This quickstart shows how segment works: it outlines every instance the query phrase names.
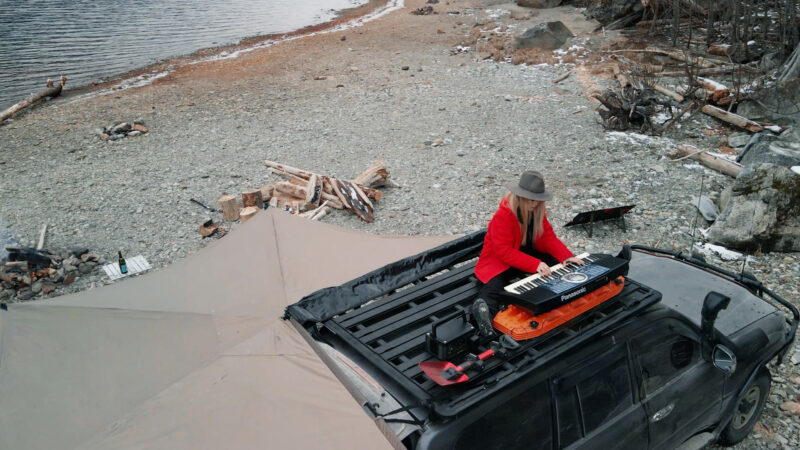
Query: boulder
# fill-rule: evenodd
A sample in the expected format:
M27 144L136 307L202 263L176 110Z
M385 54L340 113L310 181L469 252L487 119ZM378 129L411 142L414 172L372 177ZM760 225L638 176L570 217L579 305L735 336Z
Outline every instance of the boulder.
M746 250L777 251L800 251L800 175L785 167L769 164L763 164L757 167L745 167L734 182L730 197L724 209L710 229L708 237L713 243L731 248Z
M611 0L607 2L592 2L586 13L589 17L596 19L601 24L606 27L625 19L629 17L641 17L644 7L641 0Z
M800 126L800 79L796 79L781 82L756 94L747 99L741 101L737 108L736 113L752 120L769 122L786 126L796 125Z
M569 38L574 37L573 33L560 21L539 24L527 30L516 38L515 49L528 48L538 48L554 50L564 45Z
M783 132L780 136L774 136L763 132L755 135L742 152L736 160L746 166L756 166L764 163L768 163L788 167L800 165L800 127L792 127Z
M562 0L517 0L516 4L523 7L536 8L542 9L549 8L553 8L562 4Z
M743 147L747 145L751 138L751 134L744 132L740 132L736 133L732 133L728 138L728 145L734 148Z

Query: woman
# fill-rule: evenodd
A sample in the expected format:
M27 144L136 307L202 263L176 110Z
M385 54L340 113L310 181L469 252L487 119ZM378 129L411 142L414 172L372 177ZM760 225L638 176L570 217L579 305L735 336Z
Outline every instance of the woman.
M576 258L556 236L546 216L545 202L552 199L552 194L546 190L542 175L536 171L526 171L521 176L518 184L507 184L509 191L502 199L498 209L489 223L482 250L475 268L475 274L483 284L478 297L472 305L473 314L478 324L481 333L487 336L493 334L491 319L497 312L502 301L501 294L505 286L511 283L513 278L535 273L546 276L551 274L550 266L560 263L574 263L583 266L583 261Z

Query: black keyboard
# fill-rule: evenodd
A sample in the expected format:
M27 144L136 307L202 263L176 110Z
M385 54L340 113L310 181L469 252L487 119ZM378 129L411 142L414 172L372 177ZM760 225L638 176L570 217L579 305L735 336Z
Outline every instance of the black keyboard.
M551 266L552 275L546 276L535 274L515 282L505 287L504 297L509 304L516 304L531 310L535 314L542 314L589 293L598 288L607 284L617 277L626 275L628 271L628 260L605 254L585 254L577 256L586 263L582 266L574 264Z

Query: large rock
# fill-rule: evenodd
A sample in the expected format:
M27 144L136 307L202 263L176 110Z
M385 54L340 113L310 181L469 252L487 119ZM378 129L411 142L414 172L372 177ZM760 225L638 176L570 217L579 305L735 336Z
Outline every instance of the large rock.
M741 102L737 108L736 113L752 120L769 122L787 126L795 125L800 127L800 90L800 79L796 79L783 82L764 90Z
M731 195L723 211L709 231L709 239L717 244L736 249L770 251L800 251L800 175L787 168L770 164L763 164L757 167L745 167L734 182Z
M776 137L763 132L755 136L753 140L746 146L744 150L737 159L742 165L757 166L763 163L768 163L788 167L800 165L800 127L795 126L788 129L779 136Z
M549 8L553 8L562 4L562 0L517 0L516 4L523 7L538 8L542 9Z
M600 2L591 2L586 14L590 17L595 19L603 25L606 26L623 18L641 14L644 8L641 0L611 0Z
M574 36L572 32L560 21L539 24L527 30L516 38L515 49L528 48L538 48L554 50L565 44L566 40Z

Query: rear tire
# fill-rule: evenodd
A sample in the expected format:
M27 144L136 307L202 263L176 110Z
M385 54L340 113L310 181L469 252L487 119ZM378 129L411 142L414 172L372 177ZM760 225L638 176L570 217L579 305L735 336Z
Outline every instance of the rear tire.
M760 417L770 390L771 382L771 378L769 373L766 369L762 369L756 377L744 390L744 394L735 407L734 413L731 420L722 432L719 439L720 443L725 446L730 446L738 443L745 439L752 430Z

